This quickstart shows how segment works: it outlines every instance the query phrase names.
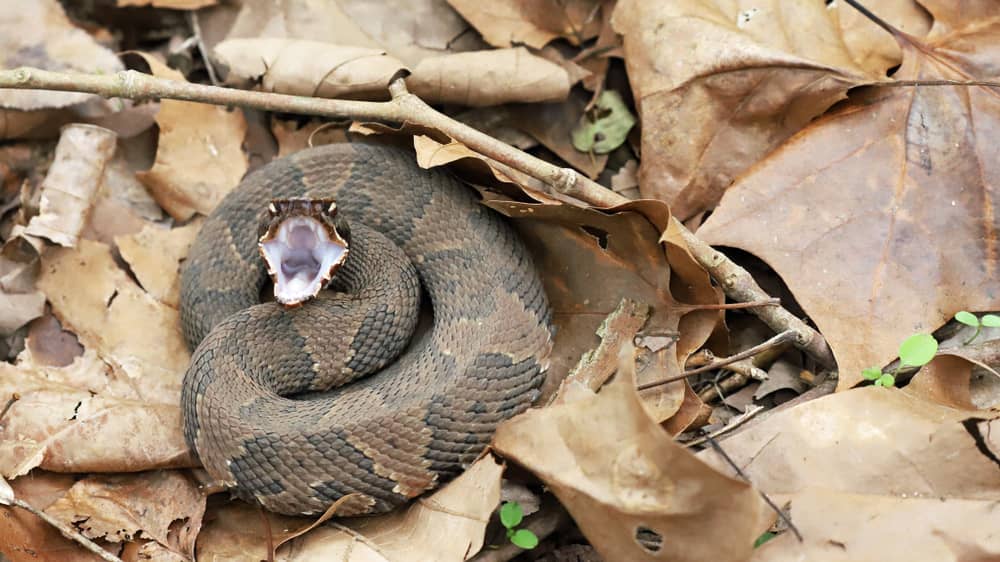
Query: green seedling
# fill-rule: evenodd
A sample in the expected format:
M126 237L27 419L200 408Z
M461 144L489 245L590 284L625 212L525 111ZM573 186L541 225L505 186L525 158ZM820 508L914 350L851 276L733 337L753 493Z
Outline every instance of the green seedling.
M863 370L862 374L865 379L873 381L875 386L890 387L895 386L895 377L901 369L908 367L922 367L932 360L938 350L938 343L934 337L929 334L915 334L906 339L900 346L899 351L900 362L898 367L890 373L884 373L879 367L871 367Z
M531 531L527 529L518 529L517 526L523 521L523 511L520 505L516 502L505 502L501 507L499 514L501 522L506 529L508 539L515 545L523 549L533 549L538 545L539 541L538 537Z
M987 314L980 318L969 312L963 310L955 314L955 319L959 322L968 326L975 328L974 334L967 340L963 342L963 346L972 343L980 334L983 327L1000 327L1000 316L992 314Z
M595 105L582 116L571 132L571 140L575 148L582 152L592 152L596 154L603 154L610 153L624 143L629 132L636 123L636 118L629 110L626 103L618 93L612 90L606 90L600 96Z
M766 531L755 540L754 547L755 549L761 546L771 540L777 536L777 534L769 531Z

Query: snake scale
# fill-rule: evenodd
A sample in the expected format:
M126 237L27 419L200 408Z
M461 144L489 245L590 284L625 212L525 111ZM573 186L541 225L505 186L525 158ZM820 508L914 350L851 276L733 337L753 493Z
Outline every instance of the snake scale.
M195 350L181 390L185 438L209 473L244 499L285 514L319 514L345 495L337 514L358 515L388 511L454 477L485 448L498 424L529 407L541 385L551 346L550 310L538 275L513 229L445 171L419 169L407 152L383 146L342 143L307 149L277 160L248 175L209 216L188 254L181 274L181 317L187 343ZM294 309L259 300L269 277L258 252L258 216L273 198L299 197L332 198L351 226L350 253L331 285L335 289ZM409 340L413 324L422 286L431 303L433 321Z

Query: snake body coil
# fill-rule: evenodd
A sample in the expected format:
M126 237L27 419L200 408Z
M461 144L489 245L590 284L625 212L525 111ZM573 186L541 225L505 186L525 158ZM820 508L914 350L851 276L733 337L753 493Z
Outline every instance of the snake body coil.
M181 276L181 318L188 343L195 351L181 391L185 437L208 471L248 501L258 501L269 510L290 514L318 514L349 493L338 514L362 514L388 511L457 474L482 451L500 422L526 409L538 392L551 344L548 303L527 251L508 224L479 204L469 190L444 172L420 170L406 153L391 148L357 144L336 144L305 150L272 163L248 176L211 214L190 251ZM315 299L298 308L286 309L275 303L256 304L268 276L257 251L257 213L273 198L297 197L333 198L352 226L351 253L333 285L347 292ZM408 342L420 293L417 276L432 304L433 322Z

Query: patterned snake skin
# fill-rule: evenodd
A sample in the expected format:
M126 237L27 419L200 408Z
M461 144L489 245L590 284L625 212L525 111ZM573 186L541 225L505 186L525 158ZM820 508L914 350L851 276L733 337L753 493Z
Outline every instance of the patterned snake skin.
M209 473L246 500L285 514L317 514L350 493L337 514L356 515L389 511L456 475L483 450L500 422L528 408L541 384L551 346L550 309L527 251L508 224L478 203L470 191L443 171L418 169L408 153L387 147L359 144L336 144L305 150L274 162L248 176L209 217L189 253L181 274L181 317L187 342L195 351L183 383L182 398L185 437ZM271 199L301 196L335 198L351 229L351 253L332 285L340 291L287 310L274 303L257 304L268 277L257 248L258 215ZM433 308L432 324L408 341L420 295L417 276Z

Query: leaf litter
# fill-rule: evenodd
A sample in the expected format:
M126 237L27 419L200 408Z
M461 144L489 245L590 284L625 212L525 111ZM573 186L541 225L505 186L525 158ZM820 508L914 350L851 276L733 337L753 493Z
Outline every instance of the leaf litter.
M0 470L14 493L125 559L188 560L466 560L656 559L703 560L879 559L986 560L1000 553L992 507L1000 490L996 336L989 327L970 345L971 328L941 328L957 311L997 312L994 146L994 86L884 87L895 80L995 79L999 21L992 0L967 1L960 9L935 0L887 0L868 7L909 35L890 35L844 2L724 4L697 1L445 2L251 0L230 4L163 0L144 10L184 10L191 27L156 27L120 1L119 20L69 21L54 1L31 7L54 13L48 24L0 42L6 68L26 63L60 71L103 60L109 72L122 67L104 48L148 48L144 62L157 75L206 83L206 64L243 86L304 95L386 99L388 77L408 67L410 90L459 118L486 109L476 120L545 159L579 170L621 193L655 200L594 208L434 130L356 123L347 130L190 102L110 103L79 95L0 90L5 106L0 137L15 140L0 153L0 352ZM535 408L502 426L490 451L454 482L390 515L320 522L275 516L219 494L205 500L180 430L179 385L189 358L178 324L177 271L203 216L247 173L254 127L285 154L311 144L355 139L412 146L422 167L444 166L477 188L485 204L511 218L533 252L554 309L557 337L542 398ZM636 392L635 385L670 379L768 339L773 334L744 322L748 309L722 305L726 279L710 280L671 217L699 226L699 238L756 255L774 270L752 269L765 286L786 286L823 335L836 354L838 372L830 373L787 345L703 374ZM94 557L27 512L2 507L0 551L12 561ZM88 152L32 162L14 154L29 133L54 141L61 124L98 120L119 134L97 165ZM502 489L520 489L520 501L542 501L518 526L534 529L542 541L530 551L508 549L497 514ZM942 345L926 367L895 369L900 342L916 333L935 333ZM895 374L898 388L866 387L860 371L873 366ZM195 65L182 74L158 61L186 49ZM48 60L34 63L10 41L33 42ZM690 454L705 432L715 435L728 460L714 447ZM28 12L11 6L0 30L16 28ZM129 38L108 34L130 17L141 24ZM761 491L786 512L794 532L763 504ZM387 62L382 69L350 63L361 53ZM769 526L779 535L754 550L754 543ZM57 47L63 39L76 41L78 53Z

